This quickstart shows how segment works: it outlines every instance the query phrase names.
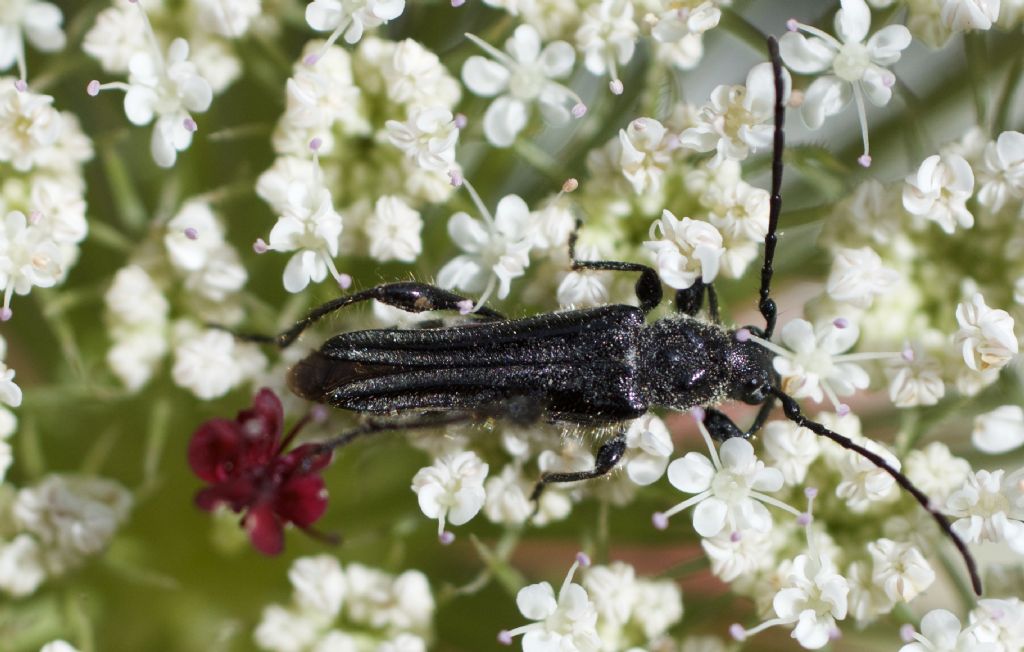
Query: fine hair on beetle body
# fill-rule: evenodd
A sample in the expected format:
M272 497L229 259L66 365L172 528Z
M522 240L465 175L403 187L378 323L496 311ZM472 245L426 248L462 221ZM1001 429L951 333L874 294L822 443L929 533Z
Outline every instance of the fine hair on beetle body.
M294 366L289 373L288 386L302 398L366 415L358 426L321 444L320 451L332 450L375 432L429 428L497 419L522 426L548 421L570 432L596 428L613 433L597 449L592 470L543 473L531 497L536 501L546 485L599 478L614 470L625 453L627 424L653 409L696 410L713 439L748 438L758 432L778 405L787 419L866 458L889 475L925 509L954 544L965 561L976 593L982 586L973 557L931 500L882 456L806 417L795 399L784 391L774 367L770 341L776 327L777 307L770 293L781 208L784 138L784 79L776 39L768 39L775 84L774 128L769 218L760 277L758 308L765 325L730 329L721 324L715 289L698 278L691 287L675 291L675 314L649 322L647 317L663 300L663 286L656 270L640 263L576 259L578 223L568 242L572 270L616 271L639 274L635 287L638 306L619 304L509 319L493 309L436 286L413 281L382 284L335 299L316 308L294 326L276 336L239 335L247 339L286 348L307 328L328 314L357 303L375 300L408 312L455 311L465 315L465 322L441 327L366 330L338 333ZM715 407L729 400L759 406L752 423L744 429ZM698 318L705 306L708 319Z

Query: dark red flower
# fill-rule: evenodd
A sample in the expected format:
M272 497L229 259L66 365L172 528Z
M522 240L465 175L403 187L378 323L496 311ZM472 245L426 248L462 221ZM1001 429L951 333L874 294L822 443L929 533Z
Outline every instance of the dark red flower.
M210 485L196 494L196 504L209 512L221 505L226 505L236 512L244 514L242 523L255 547L266 555L278 554L283 548L283 527L290 522L303 529L308 528L322 516L327 506L327 493L320 473L331 460L331 452L319 450L318 444L305 444L285 453L284 449L309 418L302 419L282 441L283 411L281 402L271 390L264 388L255 395L251 409L240 411L235 420L216 418L199 425L189 444L188 461L195 474Z

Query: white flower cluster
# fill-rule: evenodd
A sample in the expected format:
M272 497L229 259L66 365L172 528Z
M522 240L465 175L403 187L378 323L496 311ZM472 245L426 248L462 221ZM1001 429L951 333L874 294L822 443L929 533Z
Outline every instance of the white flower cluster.
M197 199L186 202L165 227L160 241L151 243L138 263L132 263L118 270L105 296L107 322L113 343L107 354L107 362L120 381L131 391L138 391L151 379L169 350L175 350L171 375L175 383L204 400L218 397L260 374L267 360L255 345L238 341L227 332L201 327L196 322L237 323L243 315L238 294L247 280L247 274L235 249L226 241L222 222L207 202ZM169 296L173 296L182 314L172 323Z
M420 209L427 203L443 201L452 193L448 172L458 169L454 149L458 136L458 122L451 112L461 95L460 88L433 53L413 40L394 42L366 36L352 54L339 47L315 41L308 43L287 84L287 107L274 132L273 143L279 158L257 181L257 193L280 216L267 242L257 241L257 251L295 252L284 270L285 288L294 293L330 275L344 287L350 280L336 269L333 259L340 254L364 252L377 261L414 262L422 250ZM402 3L370 2L356 12L372 12L385 19L377 9L400 12ZM372 153L364 151L368 137ZM349 25L347 17L339 25Z
M19 489L7 484L0 485L0 589L12 596L30 595L48 578L59 576L80 565L88 557L98 554L108 545L120 525L126 520L132 504L132 495L117 482L99 477L50 474L34 485Z
M63 30L63 15L60 8L53 3L37 0L22 0L18 2L8 3L0 12L0 71L6 70L17 62L19 79L16 83L19 90L24 91L27 86L27 67L24 47L26 38L38 51L55 52L64 48L67 39Z
M904 633L904 640L912 641L900 648L899 652L930 652L935 650L1007 652L1024 648L1024 629L1021 625L1024 620L1024 602L1015 597L1010 599L987 598L978 601L978 605L968 613L968 622L965 627L952 612L941 608L930 611L921 619L919 632L911 628Z
M186 0L180 3L173 3L166 0L136 0L145 3L145 16L133 0L114 0L111 6L98 13L93 24L85 35L82 47L85 53L97 60L107 74L120 75L129 73L136 55L158 56L177 36L187 40L191 57L200 77L208 82L214 94L223 93L242 73L242 62L231 41L244 37L255 30L268 31L277 25L273 12L263 12L262 0ZM183 34L177 30L186 29Z
M150 141L150 152L156 164L162 167L171 167L175 164L178 152L187 149L198 126L191 113L204 113L212 103L213 87L190 56L190 43L184 38L173 38L164 52L140 0L132 0L135 7L111 8L106 11L138 11L142 19L138 25L142 41L137 35L120 42L103 40L122 36L118 29L109 30L112 21L101 13L82 47L116 73L128 72L128 82L113 82L105 84L93 79L87 86L87 92L94 97L102 90L115 89L125 92L124 109L129 122L138 126L145 126L155 121ZM122 67L120 59L126 56L128 62ZM118 16L113 22L124 20L124 16ZM121 52L121 47L131 53Z
M914 36L934 48L940 48L954 35L966 32L991 30L997 28L1009 31L1019 28L1024 17L1024 8L1018 0L907 0L906 4L908 8L907 24Z
M588 558L580 552L557 594L548 582L529 585L519 590L516 600L518 608L524 617L535 622L499 633L499 642L509 644L515 636L523 635L522 646L524 652L542 652L546 650L575 650L579 652L612 652L657 646L667 641L666 631L683 617L682 594L673 581L638 578L633 567L623 562L614 562L606 566L591 566ZM581 567L585 569L582 583L572 582L576 571Z
M15 89L9 77L0 80L0 175L3 179L0 189L0 288L3 293L0 322L12 317L11 301L14 294L25 295L34 287L51 287L63 283L79 255L79 245L87 233L82 166L93 155L91 142L82 133L75 115L55 110L52 97Z
M287 573L294 592L291 606L271 605L264 609L262 619L254 633L255 642L260 649L278 652L318 652L328 650L359 652L426 652L430 640L435 603L426 576L414 569L394 576L379 570L354 563L343 568L335 557L327 555L297 558Z

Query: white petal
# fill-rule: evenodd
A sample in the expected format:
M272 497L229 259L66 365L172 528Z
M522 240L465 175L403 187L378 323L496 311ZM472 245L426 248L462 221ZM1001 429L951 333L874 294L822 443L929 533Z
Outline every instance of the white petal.
M497 98L488 108L484 117L484 133L490 143L497 147L507 147L511 145L520 131L525 127L528 115L526 106L523 102L508 95L504 95Z
M820 128L826 117L837 113L848 104L852 96L852 85L834 76L825 76L815 80L807 90L801 109L801 115L809 128L814 129Z
M482 56L475 55L468 58L462 69L462 78L467 87L474 94L486 97L491 97L499 94L507 87L510 76L508 69L501 65Z
M719 449L719 454L724 468L738 471L742 471L754 462L754 455L753 446L746 440L738 437L729 439L722 444Z
M531 620L542 620L555 613L558 607L552 587L548 582L543 582L526 586L517 593L516 602L521 614Z
M877 64L883 66L891 65L900 59L902 51L910 45L912 38L910 31L904 25L888 25L877 32L868 40L867 45L872 61Z
M861 82L859 82L868 100L873 104L877 106L885 106L890 100L892 96L892 83L886 85L886 81L892 79L892 73L882 68L875 66L870 66L865 69Z
M859 43L863 41L867 34L870 27L871 17L870 10L864 0L841 0L841 10L836 14L835 21L836 33L844 43Z
M571 71L575 61L575 50L566 41L556 41L545 47L541 54L540 64L545 76L551 79L558 79L567 76Z
M491 240L491 235L482 222L463 212L459 212L452 216L448 223L447 230L453 241L464 251L474 253L482 251Z
M703 537L713 537L723 530L728 510L727 504L718 498L710 497L697 504L693 516L693 525L698 534Z
M835 56L836 52L828 43L817 37L808 38L801 34L794 32L788 32L781 37L779 44L781 56L787 67L795 72L803 74L814 74L822 72L830 67Z
M536 29L529 25L521 25L515 29L512 37L507 40L505 45L506 49L513 58L520 63L527 64L532 63L537 60L540 53L540 37Z
M696 494L708 489L715 474L715 468L707 457L699 453L689 452L684 457L674 460L668 467L669 482L677 489L684 492Z
M127 118L131 123L139 126L147 124L152 121L154 113L154 107L157 101L157 94L150 88L139 85L132 85L126 93L124 101L124 107Z

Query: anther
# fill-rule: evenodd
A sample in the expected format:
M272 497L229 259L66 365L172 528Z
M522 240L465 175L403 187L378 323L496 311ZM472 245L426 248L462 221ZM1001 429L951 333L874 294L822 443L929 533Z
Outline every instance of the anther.
M835 328L840 329L845 329L849 327L850 323L848 319L842 317L838 317L832 321Z
M573 178L569 178L563 183L562 188L562 192L567 193L573 192L578 189L579 183L577 179Z
M587 112L587 106L581 102L574 105L571 110L571 114L578 119L583 117Z
M324 405L316 402L310 409L310 418L313 423L322 423L326 421L329 415L329 409Z
M738 342L746 342L750 340L751 334L749 330L745 328L740 328L735 333L735 337Z
M195 120L191 116L184 118L183 123L184 128L189 132L194 133L198 130L198 126Z
M318 53L313 53L308 55L303 59L303 63L308 66L312 66L316 64L320 57Z
M915 353L913 348L908 345L902 350L901 354L901 358L907 362L913 362L915 358Z
M94 97L99 94L101 85L99 81L94 79L89 82L86 89L88 95Z
M454 187L460 187L463 183L464 179L459 171L453 169L448 172L450 183Z
M468 123L468 119L466 115L462 113L456 113L453 120L455 127L460 130L465 128Z
M836 414L841 417L848 415L851 411L849 406L844 403L840 403L836 408Z
M797 524L802 527L806 527L808 525L812 522L812 517L810 513L805 512L799 515L796 520Z
M184 234L188 239L193 240L197 240L199 236L198 230L193 227L188 227L184 229Z
M583 552L578 552L575 558L580 567L586 568L591 565L591 561L588 555Z
M338 276L337 280L338 284L341 289L346 290L352 285L352 278L349 274L343 273Z
M621 95L624 90L623 82L619 79L614 79L609 82L609 88L611 92L615 95Z
M706 412L702 407L696 406L698 407L691 408L690 413L694 420L699 423L703 423L706 417Z
M261 254L265 253L269 250L269 246L267 244L262 238L258 238L253 244L252 247L253 251L257 254Z
M27 89L27 82L23 79L19 79L14 82L15 89L19 92L25 92Z
M512 644L512 637L511 633L507 630L501 630L497 636L497 641L502 645L508 646ZM456 4L454 3L460 0L453 0L453 6Z
M0 307L0 322L5 322L10 320L13 315L13 311L9 307L3 306L5 307Z
M455 8L461 7L461 6L465 4L465 0L451 0L451 6Z
M740 531L733 531L730 535L730 541L733 543L738 543L742 539L742 535Z
M744 641L747 637L745 629L738 623L733 623L729 628L729 633L732 638L737 641Z
M309 147L311 151L317 152L321 148L323 144L323 140L319 137L314 137L309 143Z
M916 631L913 625L909 624L903 624L899 630L901 639L905 643L910 643L914 641L914 635Z
M806 487L804 490L804 495L809 499L814 499L818 494L818 489L815 487Z
M460 314L466 315L472 312L473 306L473 301L468 299L460 301L456 304L458 308Z
M861 155L857 160L862 167L867 168L871 166L872 162L872 158L869 154L865 154Z
M793 32L798 31L799 25L798 21L794 18L791 18L786 21L786 27L788 31Z
M43 214L37 210L31 210L28 215L29 222L32 224L36 224L40 222L43 218Z
M446 546L451 544L455 540L455 536L452 532L448 531L443 531L438 537L439 543Z
M655 528L659 530L663 530L667 529L668 525L668 517L662 512L655 512L652 516L652 523Z

